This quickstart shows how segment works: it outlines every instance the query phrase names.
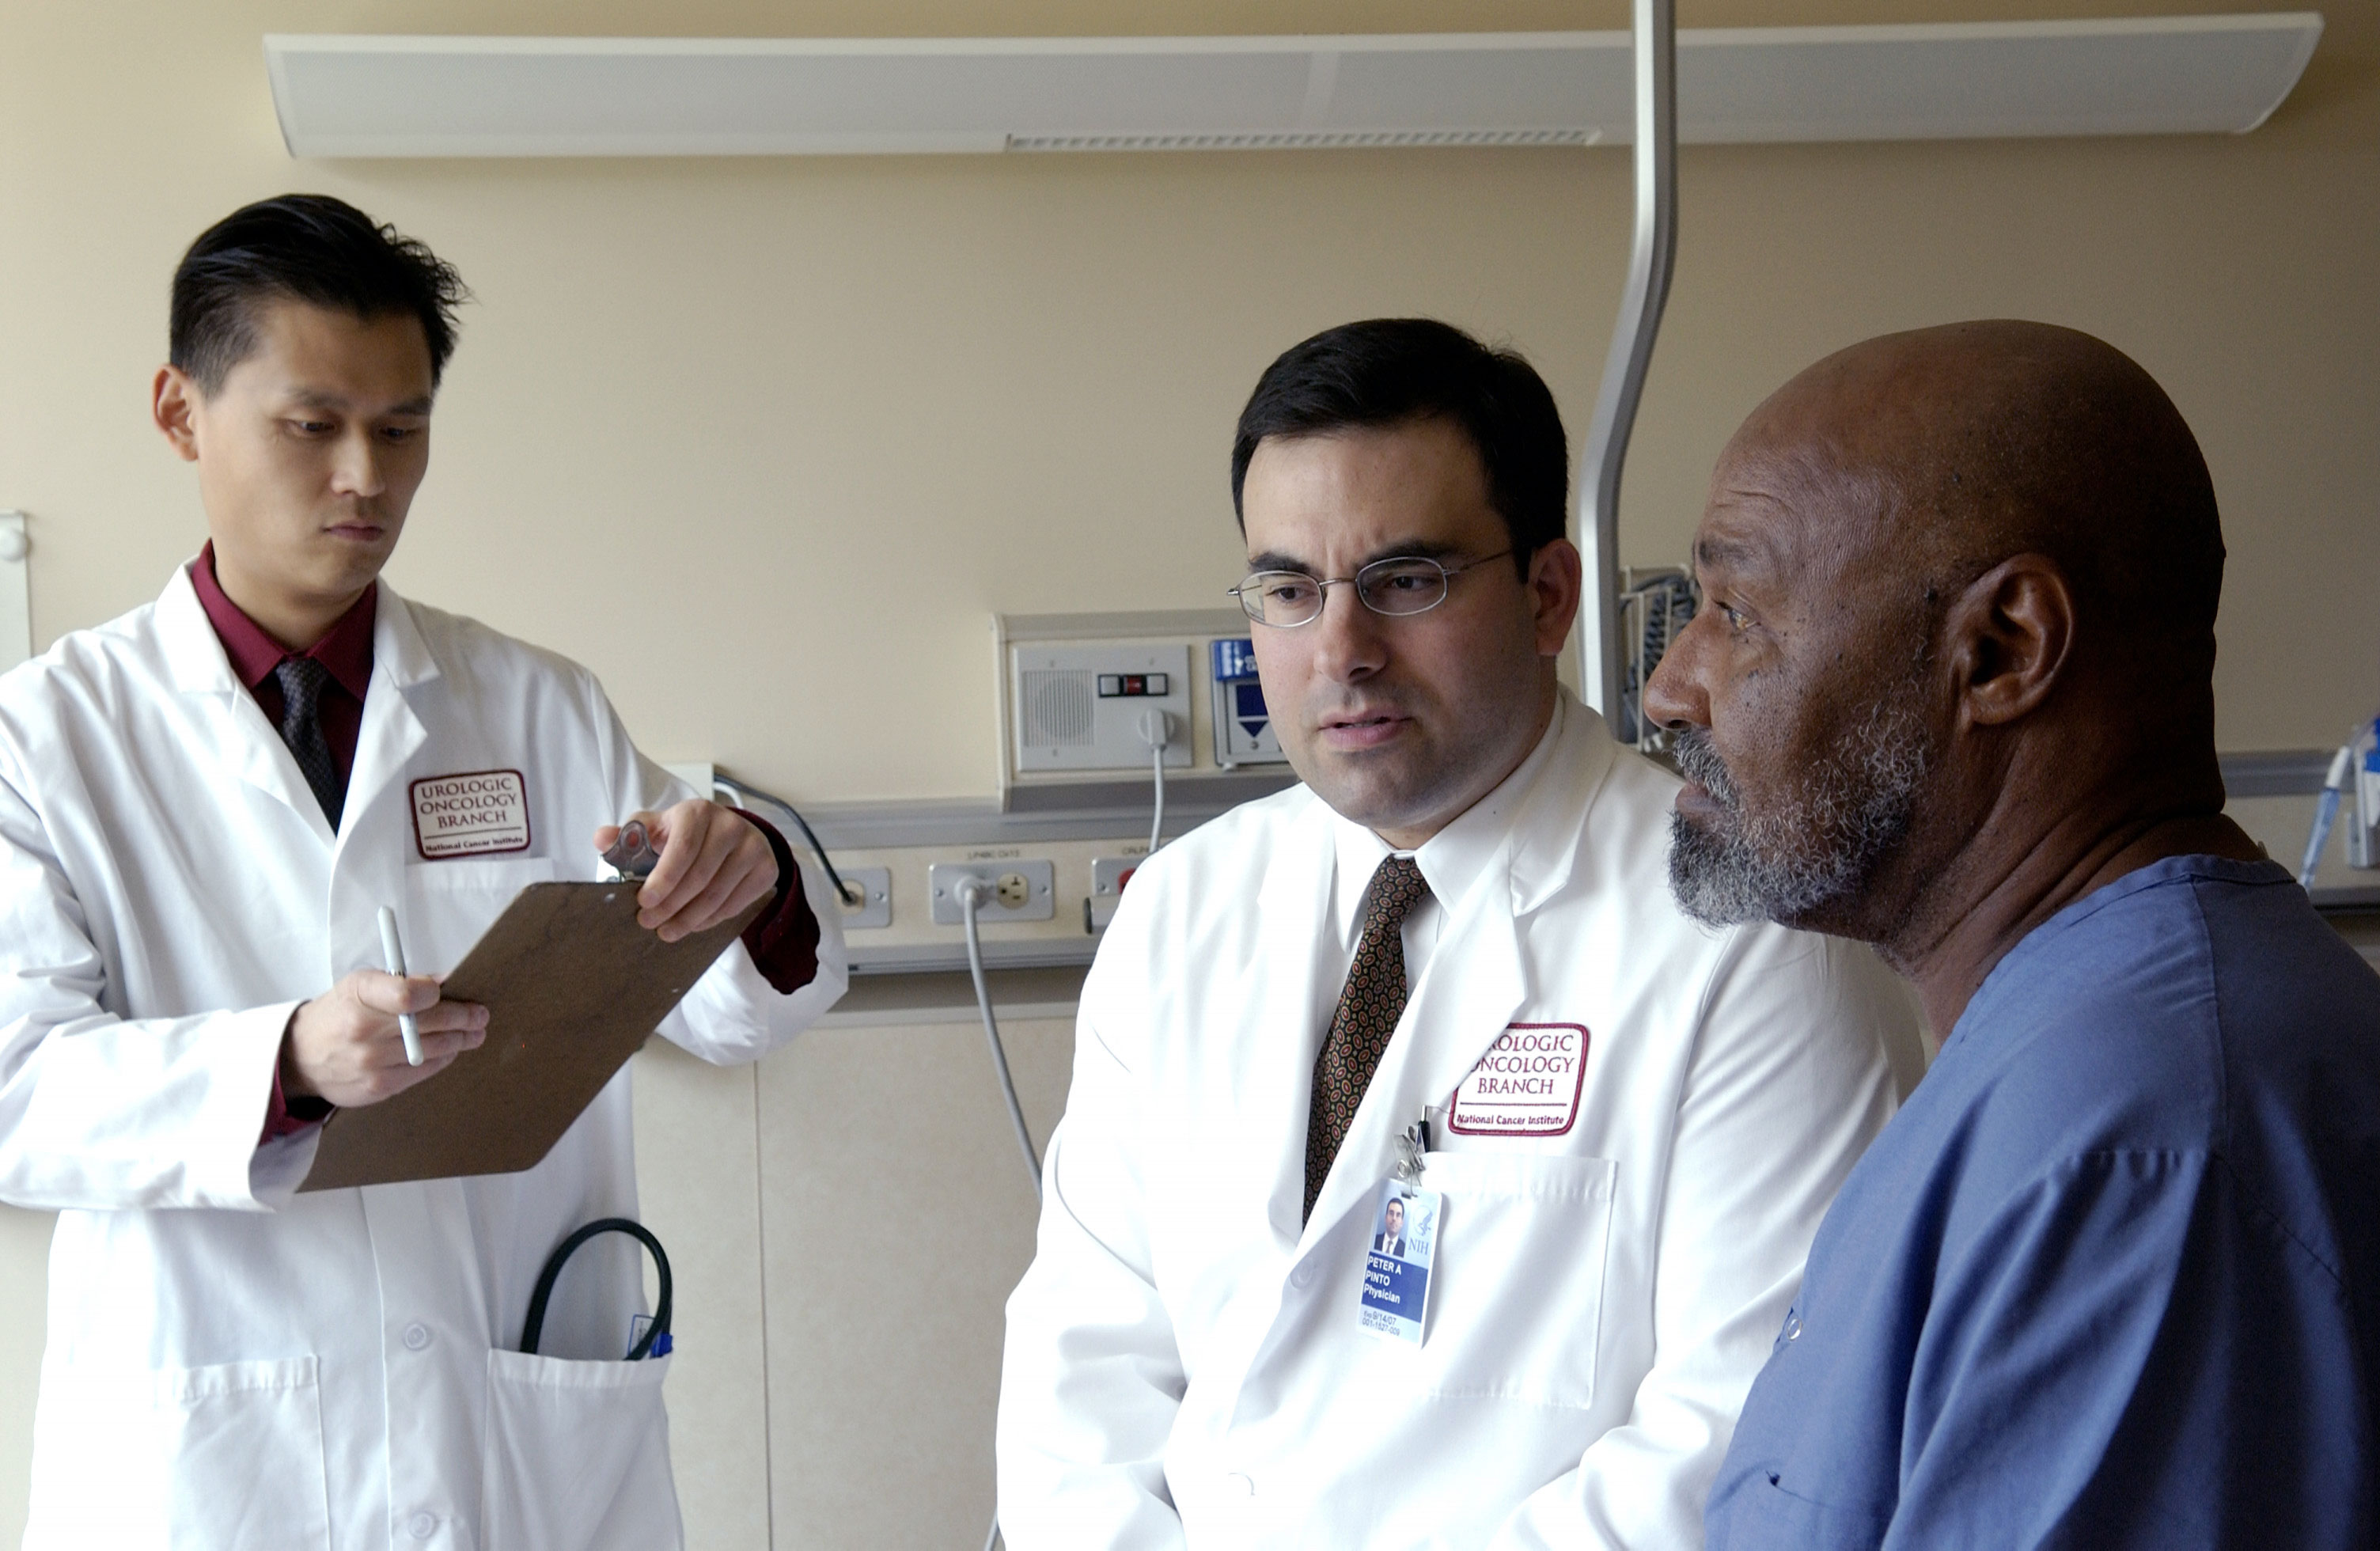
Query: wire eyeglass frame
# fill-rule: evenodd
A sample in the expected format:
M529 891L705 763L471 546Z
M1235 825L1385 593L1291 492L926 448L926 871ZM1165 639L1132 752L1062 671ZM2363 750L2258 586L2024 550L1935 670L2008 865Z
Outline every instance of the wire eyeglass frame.
M1293 571L1272 570L1251 573L1240 585L1228 590L1253 622L1275 628L1296 628L1312 623L1325 612L1329 587L1352 586L1364 608L1385 617L1408 617L1430 611L1442 603L1450 593L1453 576L1513 554L1512 547L1504 551L1451 565L1427 556L1390 556L1365 564L1352 577L1322 578ZM1297 619L1282 620L1266 617L1264 593L1272 578L1287 578L1315 588L1311 612ZM1414 607L1385 606L1373 593L1391 578L1429 582L1435 572L1434 593ZM1405 602L1391 592L1382 595L1390 603Z

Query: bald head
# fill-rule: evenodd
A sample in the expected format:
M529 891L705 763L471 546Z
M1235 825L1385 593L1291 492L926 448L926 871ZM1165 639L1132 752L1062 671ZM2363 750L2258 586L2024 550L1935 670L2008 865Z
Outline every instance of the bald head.
M1915 895L1953 886L1960 854L1981 842L2024 846L2073 816L2219 811L2223 796L2213 748L2212 674L2223 551L2211 483L2193 437L2167 395L2134 361L2090 335L2041 323L1985 321L1887 335L1834 354L1797 376L1758 407L1721 454L1694 556L1707 605L1663 660L1646 693L1647 713L1673 730L1687 788L1675 830L1671 876L1687 908L1711 921L1767 917L1882 940L1911 915Z
M1941 601L2007 557L2030 551L2053 560L2073 587L2083 626L2082 648L2143 647L2167 684L2177 649L2210 672L2224 554L2212 484L2194 437L2168 395L2139 364L2104 342L2072 329L2017 321L1984 321L1884 335L1833 354L1795 377L1755 410L1722 454L1720 478L1755 469L1798 483L1841 528L1835 540L1865 550L1911 596Z

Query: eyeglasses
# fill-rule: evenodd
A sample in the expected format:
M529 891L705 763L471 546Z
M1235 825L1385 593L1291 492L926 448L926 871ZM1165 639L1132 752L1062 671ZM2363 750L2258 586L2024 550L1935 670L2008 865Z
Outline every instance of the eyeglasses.
M1407 616L1429 611L1444 601L1455 576L1514 553L1508 550L1452 566L1427 557L1390 557L1362 566L1352 578L1319 578L1297 572L1273 570L1254 573L1230 591L1252 621L1276 627L1301 627L1320 616L1330 586L1353 585L1359 600L1373 612L1388 616Z

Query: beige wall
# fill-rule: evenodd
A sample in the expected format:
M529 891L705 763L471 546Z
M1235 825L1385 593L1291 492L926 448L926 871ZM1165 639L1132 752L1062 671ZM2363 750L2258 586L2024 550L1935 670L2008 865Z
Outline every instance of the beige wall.
M240 200L298 186L335 191L433 241L478 289L440 415L436 465L393 574L396 584L588 660L657 754L717 760L810 799L988 794L997 758L984 616L1002 611L1212 605L1237 573L1223 469L1231 417L1266 359L1310 330L1366 312L1437 312L1528 350L1583 429L1624 263L1625 156L1605 150L797 160L291 163L278 142L257 40L267 30L929 32L1434 28L1445 7L1411 3L1002 5L945 0L818 5L229 0L79 6L0 1L0 502L34 514L36 632L43 640L144 600L201 533L191 481L144 424L171 263L197 229ZM2362 585L2380 566L2380 7L2339 7L2303 87L2265 128L2244 138L1688 150L1679 279L1630 467L1622 558L1680 559L1714 451L1747 408L1800 364L1871 332L1968 315L2028 314L2094 329L2130 349L2169 385L2204 441L2227 509L2233 557L2219 685L2228 748L2321 744L2380 698L2380 666ZM1857 4L1857 0L1687 0L1688 25L2193 9L2180 0ZM1509 0L1463 7L1470 26L1617 25L1622 6Z
M717 1070L657 1041L637 1061L641 1215L670 1247L676 1276L678 1351L668 1382L673 1450L692 1551L830 1551L840 1547L978 1545L992 1513L992 1432L1004 1299L1031 1258L1035 1209L972 1007L932 1022L820 1027L753 1069ZM1002 1029L1029 1125L1045 1139L1062 1105L1073 1045L1068 1023L1011 1016Z
M266 30L923 34L1414 30L1621 25L1621 0L1273 0L758 3L484 0L125 0L103 6L0 2L0 503L33 514L35 629L42 641L145 600L202 532L190 479L145 425L171 264L197 230L240 201L298 187L337 192L434 243L479 291L440 411L436 466L393 576L399 587L587 660L655 754L717 760L807 799L989 795L996 759L985 616L1000 612L1211 606L1238 572L1223 468L1232 416L1265 361L1315 328L1371 312L1434 312L1529 351L1582 431L1625 261L1626 158L1611 150L646 162L290 163L276 134L257 40ZM2232 556L2218 692L2227 748L2325 744L2380 698L2369 594L2380 557L2380 6L2341 4L2302 88L2265 129L2242 139L1688 150L1679 278L1629 469L1622 559L1681 559L1716 448L1758 397L1817 354L1878 331L1962 316L2022 314L2090 328L2131 351L2167 383L2201 433L2225 504ZM1000 1294L1028 1248L976 1034L958 1024L818 1037L750 1074L665 1074L647 1094L643 1149L655 1221L759 1218L769 1253L691 1267L715 1325L672 1381L692 1522L711 1545L751 1545L773 1478L779 1544L964 1544L979 1513ZM2282 8L2250 0L1684 0L1687 26ZM0 1290L20 1339L0 1350L0 1539L20 1511L42 1219L0 1211ZM943 1316L913 1299L935 1235L1002 1245ZM910 1133L872 1123L887 1060L922 1061L950 1086ZM1063 1067L1063 1028L1026 1030L1043 1133ZM738 1424L765 1404L778 1459L737 1454ZM769 1348L759 1368L722 1365L724 1344L761 1324ZM856 1428L860 1383L887 1373L895 1390ZM795 1121L830 1098L832 1123L806 1145ZM752 1111L747 1140L698 1117Z

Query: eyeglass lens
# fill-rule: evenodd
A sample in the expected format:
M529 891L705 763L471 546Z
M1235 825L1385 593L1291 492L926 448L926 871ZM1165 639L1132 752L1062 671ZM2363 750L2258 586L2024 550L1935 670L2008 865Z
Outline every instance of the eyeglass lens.
M1427 611L1442 600L1448 589L1448 571L1437 562L1424 558L1398 558L1376 562L1360 569L1353 581L1360 600L1369 610L1386 615L1407 615ZM1266 572L1250 576L1238 590L1245 611L1260 623L1290 627L1310 622L1321 612L1327 586L1320 580L1299 573Z

